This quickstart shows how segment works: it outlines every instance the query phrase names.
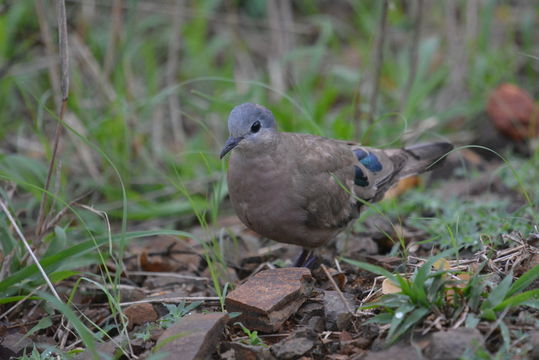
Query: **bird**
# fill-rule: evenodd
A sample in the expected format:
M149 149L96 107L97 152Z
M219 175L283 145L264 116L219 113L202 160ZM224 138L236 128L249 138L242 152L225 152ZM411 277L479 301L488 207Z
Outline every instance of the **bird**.
M304 249L294 266L304 266L312 250L325 245L357 218L364 207L382 199L387 191L401 179L429 170L454 148L450 142L433 142L392 149L380 149L361 145L357 143L308 134L279 131L273 113L264 106L252 103L244 103L233 108L228 118L228 128L230 135L220 153L220 160L231 152L227 176L229 197L234 210L243 224L260 235L278 242L299 245Z

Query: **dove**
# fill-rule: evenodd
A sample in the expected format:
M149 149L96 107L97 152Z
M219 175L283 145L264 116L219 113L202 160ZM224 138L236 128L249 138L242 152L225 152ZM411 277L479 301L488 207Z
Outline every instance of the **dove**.
M278 242L299 245L307 252L326 244L358 217L361 211L367 204L381 200L386 192L401 179L428 170L454 148L449 142L436 142L408 146L401 149L380 149L363 146L357 143L301 133L279 132L273 113L262 105L246 103L234 107L228 118L229 137L221 151L220 158L231 152L227 177L230 201L237 215L244 225L262 236ZM307 255L303 253L299 261L298 267Z

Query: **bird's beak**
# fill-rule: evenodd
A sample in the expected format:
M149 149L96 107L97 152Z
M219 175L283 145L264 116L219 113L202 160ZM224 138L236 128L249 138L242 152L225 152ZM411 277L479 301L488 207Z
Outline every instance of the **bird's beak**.
M238 145L241 140L243 140L243 137L239 137L233 138L235 137L230 136L226 142L220 154L220 159L221 159L229 152L235 147Z

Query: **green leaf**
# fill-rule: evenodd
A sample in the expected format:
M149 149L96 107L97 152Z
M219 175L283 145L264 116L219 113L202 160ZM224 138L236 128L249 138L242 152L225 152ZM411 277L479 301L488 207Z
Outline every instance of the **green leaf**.
M509 291L513 279L512 270L491 292L487 298L481 306L481 309L486 309L495 307L503 301L507 295Z
M94 359L99 359L99 356L96 350L95 342L95 338L89 330L82 322L73 310L67 305L59 300L55 297L47 293L39 292L39 296L41 297L65 316L69 322L73 327Z
M525 289L535 281L539 276L539 265L534 266L534 267L523 274L515 281L509 290L507 296L510 296L521 291Z
M77 271L68 270L64 270L62 271L57 271L53 273L49 274L49 279L50 277L51 282L56 283L72 276L75 276L81 273Z
M0 305L10 303L17 302L24 299L29 300L37 300L41 299L37 296L28 297L28 298L25 296L12 296L10 297L0 298Z
M83 256L94 250L98 247L107 243L109 239L108 236L102 236L94 239L87 240L57 253L41 259L40 262L45 271L49 272L53 271L63 264L66 259L75 259ZM0 282L0 296L8 296L17 291L19 287L15 286L25 282L37 278L39 274L36 265L32 264L16 272L7 278ZM122 234L117 234L112 236L112 242L119 242L123 235L125 240L130 240L141 237L145 237L159 235L173 235L193 238L191 234L182 231L164 230L156 231L139 231ZM70 266L74 267L81 266L73 262Z
M373 273L378 275L383 276L389 279L396 284L400 284L401 282L396 276L389 271L381 267L371 264L350 259L344 258L342 258L342 260L350 264L358 267L362 269Z
M413 326L419 322L430 312L429 309L421 307L416 309L405 318L398 330L394 333L393 338L388 338L390 344L395 341L403 334L407 331Z
M396 332L399 327L399 326L405 319L407 314L413 310L414 310L414 306L410 304L406 304L398 308L393 315L392 321L391 322L391 326L388 334L388 338L393 338L394 333Z
M520 305L525 302L532 299L539 300L539 289L536 289L521 293L508 298L492 308L493 311L500 311L504 309L509 306L512 307Z
M48 316L38 320L40 321L22 337L17 342L17 344L25 338L43 329L45 329L51 326L52 326L52 322L49 316Z

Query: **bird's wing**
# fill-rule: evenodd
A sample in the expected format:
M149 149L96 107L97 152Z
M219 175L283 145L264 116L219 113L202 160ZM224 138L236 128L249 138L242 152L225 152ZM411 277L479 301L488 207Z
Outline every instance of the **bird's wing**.
M438 159L452 149L452 145L445 143L434 143L414 146L402 149L389 149L385 150L362 146L358 144L305 134L281 133L284 146L280 147L282 152L282 157L292 173L293 190L297 193L305 213L307 226L328 229L332 228L339 229L344 227L359 214L359 210L365 202L374 202L380 200L386 191L390 188L401 178L426 171Z
M286 133L281 133L283 146L281 146L282 156L292 174L292 191L298 195L296 198L304 212L305 225L314 229L329 229L340 230L359 215L355 189L355 164L358 163L349 145L344 142L306 134Z

